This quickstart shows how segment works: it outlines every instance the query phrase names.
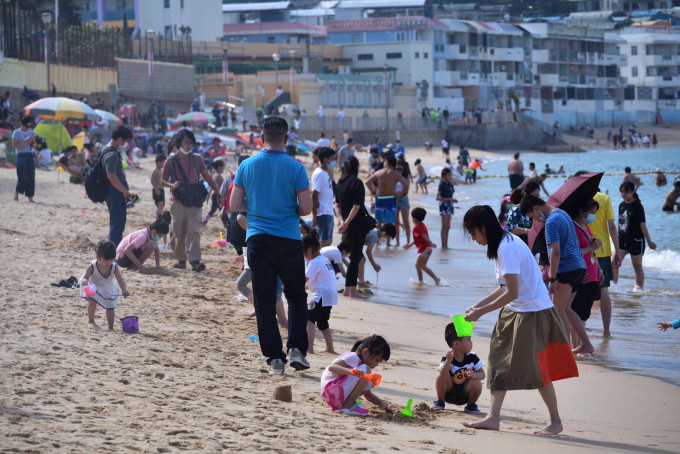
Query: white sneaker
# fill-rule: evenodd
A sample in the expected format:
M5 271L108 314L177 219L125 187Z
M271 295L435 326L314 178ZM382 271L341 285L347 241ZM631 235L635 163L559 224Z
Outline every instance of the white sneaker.
M638 285L636 284L633 289L633 293L640 293L644 292L644 289Z
M269 367L269 373L273 375L284 375L285 365L281 359L274 359L270 362Z
M310 365L305 357L301 353L299 349L295 348L291 348L289 351L289 364L294 368L299 371L300 370L309 369Z

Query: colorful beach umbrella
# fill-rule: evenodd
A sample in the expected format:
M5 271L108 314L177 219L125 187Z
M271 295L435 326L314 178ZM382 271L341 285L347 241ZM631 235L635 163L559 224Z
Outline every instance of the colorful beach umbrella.
M85 120L96 121L100 121L100 116L91 107L84 103L73 99L62 97L48 97L37 100L24 108L24 112L28 115L39 116L45 119L50 119L62 121L81 121Z
M34 129L35 134L45 138L49 149L55 153L67 147L72 145L72 142L68 132L64 126L59 121L41 121Z
M123 121L117 116L109 112L103 110L95 109L95 111L102 119L96 123L100 125L112 128L119 125L123 125Z
M214 123L216 120L214 116L210 114L203 112L189 112L182 114L178 115L173 122L173 124L180 124L184 122L194 124L205 124Z

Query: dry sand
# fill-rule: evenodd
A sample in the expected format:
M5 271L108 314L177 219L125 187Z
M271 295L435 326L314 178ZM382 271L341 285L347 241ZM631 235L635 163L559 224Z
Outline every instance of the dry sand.
M341 298L330 319L338 352L347 351L354 341L375 332L385 336L392 346L392 358L378 369L384 380L376 392L398 412L412 396L415 417L388 416L369 404L371 416L361 419L331 412L319 395L319 376L335 355L310 355L311 370L300 373L288 368L285 377L270 377L258 345L247 338L258 333L246 303L236 301L234 251L208 247L219 237L220 221L212 219L202 237L206 273L172 270L172 254L162 251L162 267L145 276L135 272L123 272L132 297L120 302L115 316L138 315L141 334L125 335L117 321L114 333L87 329L86 306L74 290L51 287L49 283L81 274L94 255L93 246L109 232L107 206L93 204L84 197L84 188L67 183L54 171L37 171L36 204L11 201L16 179L13 170L0 169L0 264L2 316L0 320L0 452L101 452L252 451L391 452L552 452L559 453L616 451L660 454L678 451L679 388L654 380L580 363L581 378L555 383L565 430L561 436L546 438L531 433L546 423L547 412L536 391L511 392L506 399L501 433L465 429L461 422L478 419L450 406L444 412L432 412L435 371L445 347L442 334L446 319L395 307ZM147 158L143 170L128 170L128 180L143 199L129 214L126 233L145 227L155 217L148 180L152 164ZM292 384L291 404L271 399L275 386ZM485 360L488 355L488 339L474 337L475 351ZM485 389L479 403L482 411L488 410L489 392ZM96 313L97 323L105 325L104 310ZM436 150L428 160L440 161Z

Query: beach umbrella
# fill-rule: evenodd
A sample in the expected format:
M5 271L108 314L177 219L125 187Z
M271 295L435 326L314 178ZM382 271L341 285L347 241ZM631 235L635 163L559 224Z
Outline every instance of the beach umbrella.
M39 116L45 119L50 119L64 121L100 121L100 116L91 107L84 103L79 101L63 97L48 97L37 100L24 108L24 112L28 115Z
M173 124L180 124L184 122L195 124L205 124L214 123L216 120L214 116L210 114L203 112L189 112L182 114L178 115L173 122Z
M68 132L61 122L55 121L41 121L34 129L35 134L45 138L49 149L53 152L57 152L67 147L72 145L72 142Z
M573 217L578 209L578 203L587 198L592 198L598 191L603 172L591 173L569 178L563 185L548 198L547 204L563 210ZM539 253L547 251L543 222L534 222L528 236L528 245L533 253Z
M98 121L97 124L98 125L104 126L112 128L119 125L123 125L123 121L117 116L109 112L103 110L95 109L95 112L101 117L101 121Z
M237 131L233 128L226 127L217 128L215 132L225 134L233 134L231 135L237 134Z

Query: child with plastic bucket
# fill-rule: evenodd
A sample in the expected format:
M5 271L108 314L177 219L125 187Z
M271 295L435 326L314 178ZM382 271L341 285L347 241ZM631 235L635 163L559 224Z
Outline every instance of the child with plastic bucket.
M91 328L99 329L94 320L95 311L98 305L105 309L109 330L112 331L115 318L115 310L117 306L118 296L128 296L128 291L119 269L115 262L116 248L112 241L100 241L96 247L96 260L91 261L80 280L81 290L81 297L86 298L88 302L88 321ZM117 289L120 285L120 295Z
M356 402L359 397L363 395L368 401L380 407L387 413L394 413L387 404L372 392L373 385L363 375L370 374L375 367L382 362L388 360L390 356L390 347L383 337L376 334L356 343L350 352L343 353L326 368L321 377L321 394L323 398L333 411L341 410L345 414L356 416L365 416L370 412Z

